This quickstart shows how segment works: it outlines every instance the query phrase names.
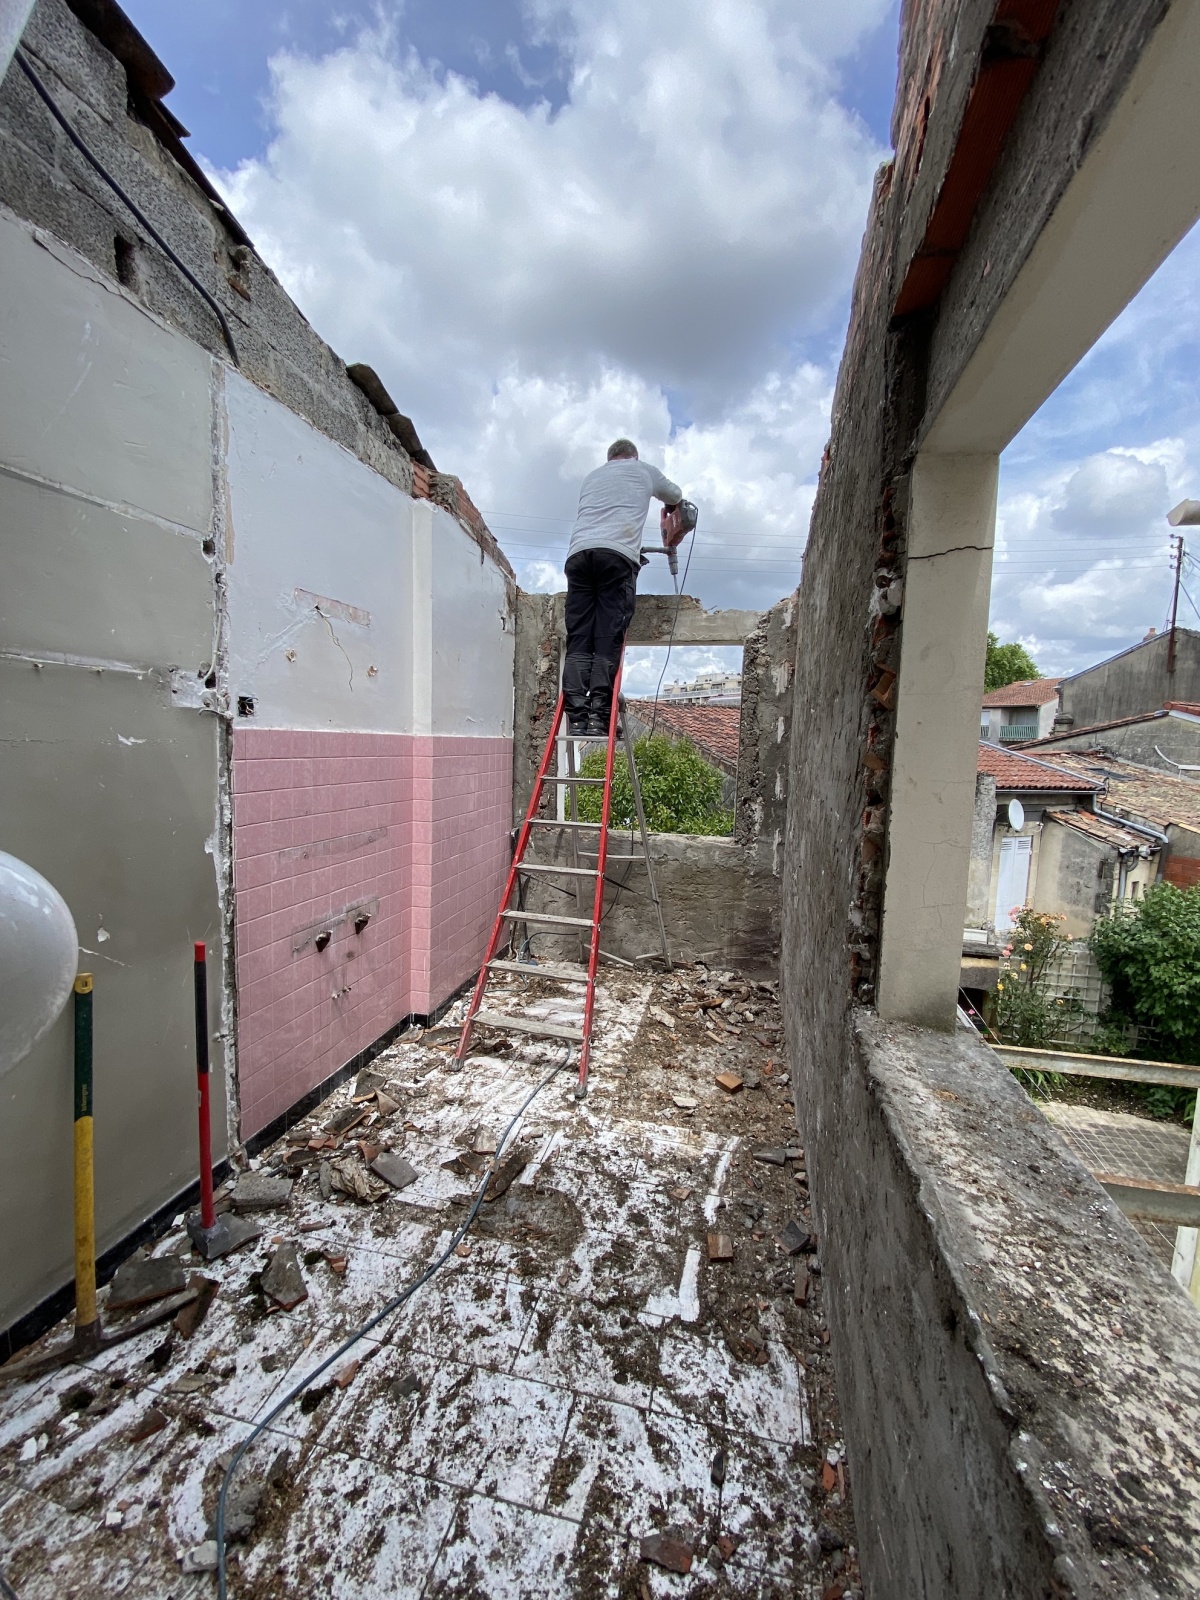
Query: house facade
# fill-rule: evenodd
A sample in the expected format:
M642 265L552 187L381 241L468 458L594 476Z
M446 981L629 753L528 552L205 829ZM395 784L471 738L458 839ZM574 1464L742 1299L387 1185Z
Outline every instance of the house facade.
M982 704L980 738L992 743L1006 744L1038 739L1051 733L1058 708L1058 678L1040 678L1015 682L984 694Z

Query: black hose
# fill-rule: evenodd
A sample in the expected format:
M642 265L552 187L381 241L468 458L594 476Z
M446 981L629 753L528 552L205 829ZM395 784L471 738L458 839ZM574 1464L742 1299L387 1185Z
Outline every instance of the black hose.
M486 1176L463 1224L452 1236L443 1254L419 1276L403 1289L342 1342L331 1354L292 1388L251 1431L234 1452L222 1480L218 1498L216 1525L218 1600L227 1600L226 1551L225 1523L227 1494L235 1471L249 1448L283 1410L289 1405L376 1325L403 1304L444 1266L468 1231L480 1210L492 1173ZM568 1047L562 1060L532 1089L514 1115L498 1143L495 1157L497 1161L512 1132L534 1099L570 1062L572 1049Z
M215 299L163 238L137 205L108 172L79 136L35 72L20 48L15 51L16 62L67 137L92 168L119 198L167 257L210 307L220 325L224 340L235 366L240 366L238 352L227 320Z

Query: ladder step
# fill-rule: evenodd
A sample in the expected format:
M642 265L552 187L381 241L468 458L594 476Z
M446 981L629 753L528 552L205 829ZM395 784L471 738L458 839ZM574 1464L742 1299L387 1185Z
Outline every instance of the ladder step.
M536 964L528 962L495 959L489 963L489 970L513 973L529 977L544 977L556 981L578 983L585 986L588 982L586 968L546 962Z
M533 1036L564 1040L575 1043L583 1043L583 1027L506 1015L501 1013L480 1010L475 1016L474 1021L476 1025L521 1033Z
M518 871L533 874L562 874L594 878L596 874L596 868L580 868L540 864L527 864L523 862L518 864Z
M565 828L570 828L580 830L600 831L601 825L597 823L553 819L533 818L529 820L531 826L539 826Z
M623 862L632 862L646 864L646 856L622 855L616 855L609 853L606 857L606 865ZM598 859L598 851L580 850L579 854L583 856Z
M585 927L590 929L593 925L592 919L539 913L527 911L505 909L500 914L502 918L519 922Z
M606 780L602 778L594 778L566 775L548 775L541 781L548 783L572 785L604 786Z

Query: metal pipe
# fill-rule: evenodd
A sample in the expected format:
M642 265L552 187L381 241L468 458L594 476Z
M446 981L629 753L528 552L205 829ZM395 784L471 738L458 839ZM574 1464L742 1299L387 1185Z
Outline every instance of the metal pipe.
M200 1165L201 1225L206 1231L215 1226L211 1134L209 1035L206 971L206 948L204 942L196 941L194 947L194 981Z

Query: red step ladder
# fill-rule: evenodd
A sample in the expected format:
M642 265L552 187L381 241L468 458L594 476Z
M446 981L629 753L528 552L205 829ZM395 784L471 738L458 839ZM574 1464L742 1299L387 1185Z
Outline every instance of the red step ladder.
M653 875L641 792L628 730L619 667L614 688L603 778L582 777L575 772L576 747L583 741L560 732L564 719L564 700L560 693L526 815L519 833L496 920L462 1030L455 1059L465 1061L476 1026L529 1036L568 1042L579 1047L578 1099L586 1096L595 1003L595 991L607 865L614 860L645 865L649 881L649 896L656 909L665 966L671 966L662 911ZM582 1026L575 1026L483 1008L489 980L498 973L532 976L585 987ZM608 856L608 837L615 752L618 738L623 741L630 771L643 855ZM518 959L514 946L517 929L523 925L554 932L578 931L587 951L586 970L567 964ZM590 915L558 915L528 911L522 902L531 879L564 877L574 882L578 912L585 910L588 880L593 881ZM534 827L567 829L571 834L573 866L526 862ZM600 823L578 821L577 796L580 787L602 787ZM545 794L553 786L565 786L570 797L570 818L539 817ZM558 746L565 746L567 772L550 772ZM580 849L580 836L598 835L595 852ZM580 865L584 859L595 859L595 866Z

